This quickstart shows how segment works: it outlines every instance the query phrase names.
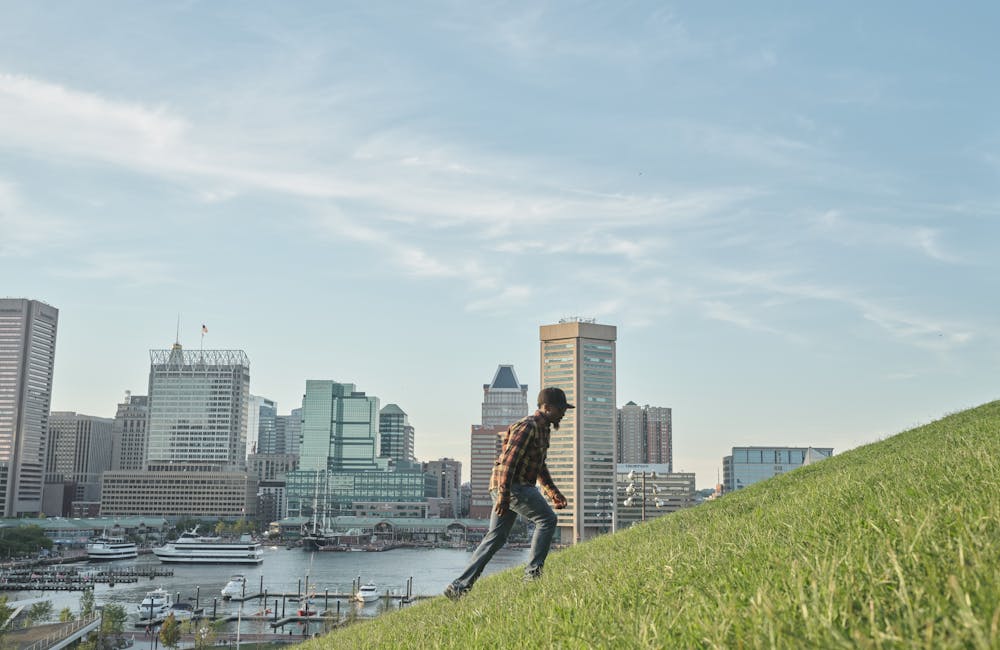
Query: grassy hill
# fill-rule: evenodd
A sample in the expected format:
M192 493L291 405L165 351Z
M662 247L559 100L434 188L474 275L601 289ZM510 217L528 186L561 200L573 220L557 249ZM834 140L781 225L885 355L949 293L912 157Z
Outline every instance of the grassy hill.
M993 402L752 486L718 500L550 555L544 579L526 585L516 569L481 580L470 594L458 603L436 598L308 642L308 648L696 648L837 648L1000 648L1000 402Z

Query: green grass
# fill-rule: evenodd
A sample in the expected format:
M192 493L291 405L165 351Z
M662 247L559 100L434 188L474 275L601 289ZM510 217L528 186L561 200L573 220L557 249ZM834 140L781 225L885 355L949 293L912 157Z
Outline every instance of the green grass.
M1000 402L993 402L752 486L718 500L550 555L543 581L525 584L515 569L481 580L470 594L457 604L439 597L308 642L310 648L852 648L1000 648Z

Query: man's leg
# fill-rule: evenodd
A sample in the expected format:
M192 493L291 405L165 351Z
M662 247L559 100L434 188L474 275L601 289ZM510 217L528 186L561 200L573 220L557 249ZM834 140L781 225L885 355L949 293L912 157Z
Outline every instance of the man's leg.
M445 593L450 597L458 597L471 588L493 556L506 542L517 515L512 509L508 509L503 516L498 516L495 511L491 515L491 521L489 530L478 547L474 552L469 564L463 573L449 585Z
M540 492L535 486L517 486L512 488L511 509L535 523L535 528L532 540L529 562L525 570L526 578L535 578L540 575L552 541L557 525L557 516Z

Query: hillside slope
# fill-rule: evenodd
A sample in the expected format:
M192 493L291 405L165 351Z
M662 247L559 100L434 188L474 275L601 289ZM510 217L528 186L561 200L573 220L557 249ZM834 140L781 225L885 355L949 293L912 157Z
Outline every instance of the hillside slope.
M482 579L468 596L456 604L440 597L306 643L309 648L542 648L847 647L999 648L1000 640L1000 402L993 402L839 455L699 506L550 555L543 581L525 584L518 569Z

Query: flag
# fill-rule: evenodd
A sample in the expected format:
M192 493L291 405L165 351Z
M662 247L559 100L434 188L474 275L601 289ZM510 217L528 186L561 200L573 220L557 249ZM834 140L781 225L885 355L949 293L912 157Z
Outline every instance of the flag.
M202 324L202 333L203 335L208 333L208 329L206 325L204 324Z

